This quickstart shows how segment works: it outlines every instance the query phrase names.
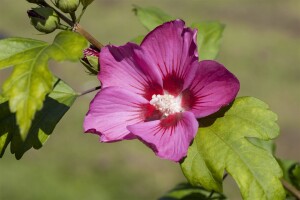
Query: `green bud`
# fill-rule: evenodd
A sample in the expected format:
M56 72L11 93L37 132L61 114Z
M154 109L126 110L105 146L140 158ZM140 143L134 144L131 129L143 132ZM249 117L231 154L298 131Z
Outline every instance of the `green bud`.
M76 11L79 5L80 1L81 0L55 0L55 4L59 9L65 13L71 13Z
M45 33L50 33L57 29L59 25L59 18L57 14L53 9L46 7L37 7L39 8L34 8L31 10L27 11L28 15L29 16L31 20L31 24L39 31Z
M94 47L92 46L88 47L90 48L85 49L83 53L84 53L84 57L80 60L83 65L84 65L91 75L97 75L99 72L100 71L99 56L100 51Z

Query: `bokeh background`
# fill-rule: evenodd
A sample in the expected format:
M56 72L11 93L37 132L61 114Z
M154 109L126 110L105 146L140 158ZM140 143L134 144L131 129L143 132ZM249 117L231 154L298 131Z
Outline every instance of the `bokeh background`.
M155 6L176 17L184 19L188 24L204 20L218 20L226 25L218 60L222 63L240 79L241 89L239 96L254 96L268 103L271 109L278 114L281 131L281 135L277 140L277 156L288 159L300 160L299 150L300 130L300 0L243 0L189 0L185 1L177 0L96 0L88 9L82 20L81 24L100 41L105 44L111 43L121 45L138 35L146 34L146 30L140 24L132 11L132 5L149 6ZM0 161L0 200L22 199L26 200L51 199L90 199L113 200L117 199L140 200L149 200L156 199L177 184L185 180L178 165L158 158L146 147L138 141L127 141L110 144L103 144L98 142L98 136L82 133L82 122L90 101L96 93L92 93L78 99L72 108L61 121L44 147L39 151L31 150L19 161L15 160L14 156L10 154L8 149L4 157ZM26 11L32 6L24 0L20 1L1 0L0 13L0 32L2 36L10 36L31 37L44 40L51 41L54 35L41 35L30 26ZM67 62L59 64L53 62L50 66L52 70L78 91L82 91L98 85L97 79L84 73L84 68L78 63L71 63ZM230 178L225 181L224 190L230 199L241 199L234 182ZM10 70L1 70L0 75L1 85Z

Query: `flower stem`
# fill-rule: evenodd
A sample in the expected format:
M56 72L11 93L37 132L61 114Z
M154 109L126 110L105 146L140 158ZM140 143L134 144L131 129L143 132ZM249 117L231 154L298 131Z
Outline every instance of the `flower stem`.
M101 89L101 86L96 86L98 87L92 88L90 89L78 94L80 96L82 96L95 91Z
M78 24L74 24L73 29L73 31L78 33L85 37L91 44L100 50L103 46L100 42L96 39L83 28L82 27L82 26L77 23Z
M288 191L295 197L298 199L300 199L300 191L288 182L286 180L282 179L281 178L281 182L284 188Z
M75 12L71 12L70 15L72 19L72 22L75 23L76 23L76 13Z

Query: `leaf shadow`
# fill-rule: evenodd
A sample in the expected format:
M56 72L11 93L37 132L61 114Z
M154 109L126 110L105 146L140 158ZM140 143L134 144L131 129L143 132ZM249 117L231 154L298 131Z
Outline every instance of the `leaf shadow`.
M228 105L223 107L218 111L208 116L201 118L198 119L198 124L199 122L200 127L208 127L214 124L215 121L219 118L220 118L224 117L225 113L231 108L234 102L234 101Z
M207 190L202 187L199 187L193 186L188 183L179 183L175 188L171 190L164 196L158 199L159 200L205 200L212 199L225 200L226 198L224 195L216 192L211 193L213 192Z
M60 103L56 100L48 96L47 96L44 103L42 110L38 111L33 119L32 124L25 141L21 138L18 126L15 119L15 114L10 112L8 102L0 104L1 117L0 115L0 123L6 124L3 127L1 124L0 133L0 139L2 136L4 140L5 138L5 143L0 146L0 157L2 157L9 143L10 143L10 149L12 154L15 154L16 159L20 159L24 154L27 151L32 148L37 149L41 148L53 131L56 125L70 108L64 104ZM3 137L7 134L6 138Z

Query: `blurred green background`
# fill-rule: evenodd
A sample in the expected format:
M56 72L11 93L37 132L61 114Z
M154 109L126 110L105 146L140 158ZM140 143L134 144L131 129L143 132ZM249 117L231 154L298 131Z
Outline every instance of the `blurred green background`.
M184 19L189 24L193 22L204 20L218 20L226 25L218 60L239 78L241 82L240 96L254 96L268 103L271 109L278 114L281 134L277 141L277 155L283 158L300 160L299 150L300 132L300 6L300 0L243 0L189 0L185 1L177 0L96 0L88 9L81 22L84 27L104 44L110 43L121 45L138 35L146 34L145 30L131 11L133 4L144 6L156 6L173 16ZM82 122L90 101L95 93L78 99L70 110L60 123L44 147L40 151L30 150L21 160L16 161L13 155L9 154L9 148L0 162L0 200L29 199L27 200L50 199L90 199L113 200L117 199L140 200L149 200L156 199L177 184L185 180L178 165L158 158L145 146L137 141L127 141L110 144L99 143L98 136L82 133ZM30 26L26 11L32 6L24 0L20 1L1 0L0 13L0 33L9 36L31 37L51 41L54 35L41 35ZM52 70L78 91L82 91L98 85L97 78L84 75L84 68L79 64L65 62L60 64L51 63ZM225 181L225 193L232 199L241 199L235 184L230 178ZM0 73L0 84L11 71L3 69Z

